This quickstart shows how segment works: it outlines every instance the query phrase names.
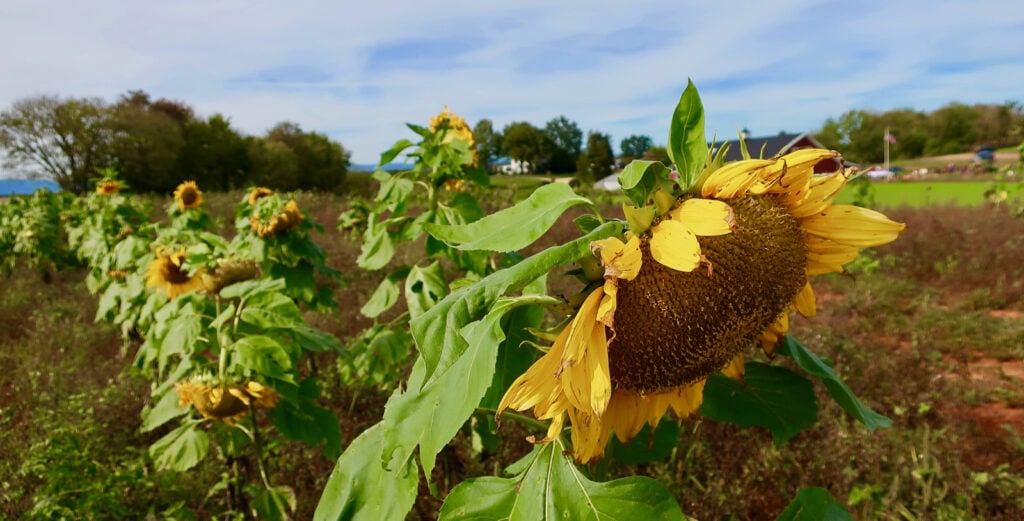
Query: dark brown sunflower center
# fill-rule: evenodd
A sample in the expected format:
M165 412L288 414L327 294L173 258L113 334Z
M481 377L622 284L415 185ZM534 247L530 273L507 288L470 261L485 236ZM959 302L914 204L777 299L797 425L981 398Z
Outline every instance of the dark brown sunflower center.
M199 195L197 191L191 188L185 188L181 194L181 199L184 206L188 207L192 207L196 205L198 200Z
M609 364L613 387L649 393L695 382L719 370L770 326L807 282L805 272L807 253L799 223L780 204L768 197L743 197L725 201L734 209L737 227L734 233L713 237L699 237L702 253L710 263L711 271L705 264L690 272L680 272L661 265L651 255L646 240L642 245L643 262L639 275L632 281L620 280L614 321L616 336L609 346Z
M166 280L171 283L176 284L182 284L187 282L191 279L187 272L183 270L177 265L175 265L171 258L167 258L164 260L164 264L166 275Z

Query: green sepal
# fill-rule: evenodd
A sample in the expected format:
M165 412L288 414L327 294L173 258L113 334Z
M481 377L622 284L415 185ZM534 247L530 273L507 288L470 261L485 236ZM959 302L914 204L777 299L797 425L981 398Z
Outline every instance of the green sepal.
M645 206L639 207L628 204L623 204L622 208L625 217L630 227L630 231L637 235L641 234L650 228L656 215L656 209L652 206Z
M659 161L639 160L632 160L623 170L618 179L625 193L635 206L642 207L651 203L651 196L656 190L660 189L674 195L677 191L676 183L671 177L671 170Z

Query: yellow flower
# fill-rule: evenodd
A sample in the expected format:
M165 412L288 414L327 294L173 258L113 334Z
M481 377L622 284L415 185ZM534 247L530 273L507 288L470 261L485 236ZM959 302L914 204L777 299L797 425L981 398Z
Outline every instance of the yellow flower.
M432 132L436 132L440 129L445 128L449 131L444 142L448 142L455 138L460 139L467 142L471 149L475 144L475 141L472 132L465 119L451 112L446 104L443 112L431 118L429 128Z
M532 408L537 419L552 420L544 443L560 435L568 416L576 460L583 463L601 457L612 432L623 442L633 438L646 423L654 428L669 409L682 419L699 409L706 379L718 370L733 378L742 378L744 348L759 342L768 354L788 329L789 309L810 317L817 310L808 275L843 271L843 265L853 260L860 249L893 241L905 227L870 209L830 204L849 178L843 170L815 177L814 164L839 156L836 152L807 148L778 158L732 162L707 176L696 195L658 202L661 217L642 219L637 233L627 232L625 242L615 237L593 242L590 247L604 266L604 284L593 290L546 354L512 384L499 406L499 413L509 408L522 411Z
M202 268L198 269L195 274L191 275L182 268L186 255L183 247L177 252L168 252L166 247L162 246L157 249L157 258L150 263L147 272L147 287L155 286L158 292L163 292L172 300L178 296L190 292L205 288L201 279Z
M193 406L204 418L223 421L229 425L234 425L248 414L250 407L268 409L275 407L280 398L279 394L273 389L254 381L249 381L242 385L212 385L203 382L202 378L195 378L174 385L179 396L179 406Z
M266 238L295 228L304 218L297 204L294 200L289 200L285 205L281 212L271 216L269 220L263 221L255 211L250 218L250 229L255 232L261 237Z
M187 181L180 184L176 189L174 193L174 199L178 207L182 211L186 209L197 208L202 204L202 193L198 188L197 184L193 181Z
M106 195L119 193L121 186L119 182L115 180L109 180L107 181L103 181L98 184L96 188L96 193L102 194Z
M270 189L262 187L258 187L253 189L250 193L248 198L248 202L250 206L255 206L257 201L262 198L272 195L274 192Z

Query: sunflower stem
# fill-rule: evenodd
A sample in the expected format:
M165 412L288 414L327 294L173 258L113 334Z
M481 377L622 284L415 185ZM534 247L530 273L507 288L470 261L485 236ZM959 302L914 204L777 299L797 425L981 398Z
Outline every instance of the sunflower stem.
M502 411L502 417L506 417L528 426L544 430L548 429L548 425L540 421L518 413L510 411ZM498 413L496 409L477 407L474 413L485 415L495 416Z
M257 468L264 486L267 490L271 490L272 486L265 468L261 440L258 426L256 422L254 405L250 404L250 418L252 418L252 429L249 434L253 444L256 455Z

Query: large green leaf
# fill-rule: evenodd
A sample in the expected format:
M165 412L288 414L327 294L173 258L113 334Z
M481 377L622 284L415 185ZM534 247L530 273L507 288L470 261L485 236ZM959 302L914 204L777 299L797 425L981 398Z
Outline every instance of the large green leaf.
M233 361L243 368L264 376L294 383L294 378L290 371L292 367L291 360L283 346L271 337L263 335L252 335L241 338L230 347L234 354Z
M268 414L273 420L275 426L285 437L313 445L325 440L324 453L326 457L337 457L340 451L340 432L337 416L329 410L317 405L320 394L316 378L305 378L299 385L298 398L294 402L287 400L270 410Z
M747 362L745 366L745 376L743 381L735 381L719 374L710 377L704 389L703 402L700 412L703 416L744 426L761 426L769 429L776 444L784 443L801 431L811 427L817 422L817 403L811 382L800 375L782 367L772 366L757 362Z
M209 438L206 433L198 429L196 423L188 423L180 426L155 442L148 450L158 469L168 469L176 471L185 471L193 467L205 457L209 448Z
M704 113L703 106L696 88L692 81L689 81L674 112L670 126L668 152L680 175L679 184L683 190L689 189L693 183L697 179L705 164L708 150L704 124Z
M602 483L590 481L573 465L560 442L553 442L534 449L523 471L513 478L482 477L466 480L454 488L445 500L438 518L443 521L464 520L521 520L525 521L598 520L681 520L685 518L671 494L661 483L649 478L636 476Z
M376 222L376 215L371 215L364 236L361 252L357 260L357 265L361 268L369 270L375 270L383 268L395 254L395 246L393 238L388 229L388 222Z
M425 224L425 228L431 235L462 250L486 250L502 252L519 250L532 243L547 231L564 211L573 206L583 204L592 204L589 199L579 196L565 183L551 183L540 187L526 199L511 207L465 225Z
M384 446L383 425L378 423L358 436L341 456L326 485L314 515L315 521L403 521L415 501L419 481L415 462L407 459L399 466L385 467L382 458Z
M448 294L448 285L445 279L444 272L439 261L435 261L425 267L414 266L409 272L405 282L405 296L410 316L412 320L421 315L433 306Z
M776 352L793 358L797 365L822 382L829 393L843 409L871 430L890 427L892 423L890 419L874 411L859 400L853 392L837 375L833 369L794 338L790 335L786 335L777 348Z
M246 300L245 305L241 312L241 320L262 329L283 328L290 328L303 322L300 310L293 300L282 293L274 292L261 292L251 296Z
M829 492L822 488L801 488L794 499L780 515L776 521L853 521L853 518L843 506L835 500Z
M395 453L411 455L414 447L419 446L420 462L425 476L431 476L435 457L451 440L459 429L475 410L491 383L499 346L506 336L500 324L504 314L518 306L532 304L542 297L527 296L499 301L484 318L461 327L459 333L469 347L451 367L426 382L423 357L418 358L404 393L395 393L387 402L384 415L385 437L385 454Z
M394 270L383 279L374 292L359 311L364 315L370 318L375 318L392 307L398 300L401 295L401 288L400 283L408 276L409 268L404 266Z
M627 443L621 443L613 436L610 444L608 456L619 462L629 464L640 464L658 461L665 461L677 446L680 438L681 430L678 422L667 419L663 419L653 431L649 424L644 426L640 432Z
M590 254L589 244L593 241L622 233L624 223L611 220L586 235L567 244L547 249L512 266L493 273L476 283L453 292L426 313L411 322L411 330L425 363L426 379L432 378L435 370L449 368L469 346L458 332L461 327L484 316L498 297L519 289L546 274L556 267Z

